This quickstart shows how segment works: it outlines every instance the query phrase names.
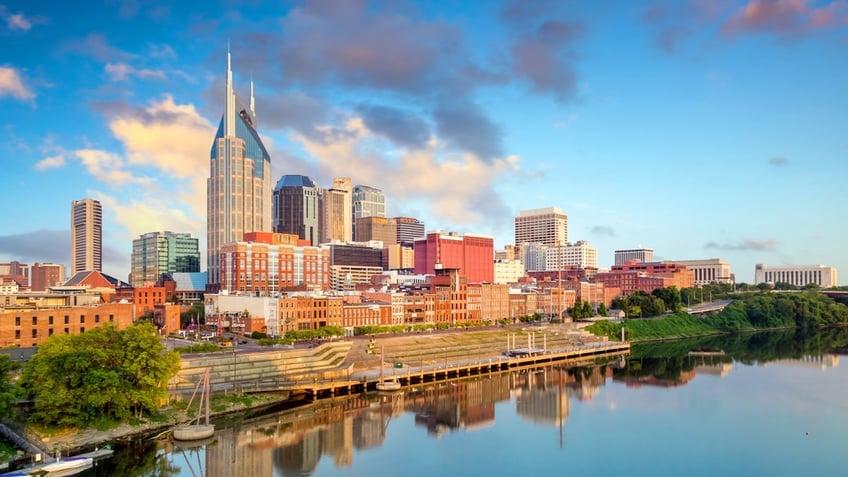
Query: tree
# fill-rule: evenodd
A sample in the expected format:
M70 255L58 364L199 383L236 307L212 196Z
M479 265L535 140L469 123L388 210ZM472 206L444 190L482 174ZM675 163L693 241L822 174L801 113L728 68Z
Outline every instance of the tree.
M161 399L166 395L166 382L179 370L179 355L172 352L166 352L153 325L149 323L137 324L123 331L118 331L114 324L108 323L80 335L54 335L45 342L25 367L21 382L27 394L34 402L30 417L37 422L48 425L84 427L96 422L125 420L131 416L140 417L146 412L155 412Z
M597 308L597 314L601 316L602 317L606 317L610 314L609 313L604 303L600 303Z
M681 306L681 294L675 285L669 287L659 288L652 290L652 295L661 299L664 303L666 311L676 312L680 310Z
M0 417L8 417L11 412L13 404L19 399L21 392L20 388L12 381L12 375L20 366L11 360L9 355L1 354L0 357Z

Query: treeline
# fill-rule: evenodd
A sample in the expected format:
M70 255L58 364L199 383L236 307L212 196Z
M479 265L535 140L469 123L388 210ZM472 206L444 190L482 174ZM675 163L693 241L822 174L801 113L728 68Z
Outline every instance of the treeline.
M735 300L721 311L701 317L695 317L680 311L662 319L647 320L629 319L620 324L602 321L586 328L597 335L607 336L613 339L620 339L623 326L626 339L637 340L705 335L713 333L723 333L746 330L797 327L818 327L848 324L848 306L837 302L815 290L806 290L797 292L747 292L734 295ZM634 297L640 307L658 297L642 293L631 295L627 299ZM655 303L648 306L656 307Z

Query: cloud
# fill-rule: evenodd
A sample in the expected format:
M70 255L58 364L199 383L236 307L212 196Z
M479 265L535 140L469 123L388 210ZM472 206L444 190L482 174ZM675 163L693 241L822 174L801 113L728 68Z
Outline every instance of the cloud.
M468 102L459 102L451 101L437 107L434 113L438 134L449 144L465 151L471 152L484 161L489 161L504 156L502 141L503 133L499 126L493 123L476 104Z
M8 65L0 66L0 97L9 96L23 100L33 100L36 96L34 92L28 87L24 83L20 73L13 67Z
M509 49L513 73L519 78L529 81L534 92L548 94L561 101L568 100L574 96L577 82L573 64L576 54L574 47L576 41L586 35L586 26L580 21L556 18L559 14L556 2L533 2L513 1L505 4L501 11L501 19L514 30L515 37Z
M425 147L430 138L430 129L426 121L412 113L391 107L370 105L362 105L358 106L357 111L362 117L366 127L373 132L381 134L396 143L411 148Z
M704 246L704 248L709 249L732 251L774 251L777 247L777 242L771 239L758 241L754 240L746 240L736 243L728 243L720 244L713 241L707 242Z
M114 185L125 185L134 183L139 184L150 184L153 179L147 178L135 177L132 173L125 168L125 162L121 156L107 151L92 149L75 150L73 154L82 164L90 174L99 180Z
M597 225L593 226L590 232L597 236L606 236L613 237L616 235L614 229L609 226Z
M136 55L129 53L111 45L102 34L96 33L90 33L87 37L81 40L75 40L67 43L60 48L60 53L71 53L94 58L99 61L104 63L118 61L128 61L136 57Z
M65 164L65 157L62 153L58 155L52 156L43 159L37 162L35 166L37 170L42 171L46 170L60 167Z
M401 149L390 159L373 149L373 141L379 141L380 135L367 128L362 118L352 118L346 124L324 134L333 140L318 141L305 135L297 135L295 139L309 155L318 161L318 173L327 179L341 175L350 176L354 183L367 184L380 188L389 196L411 210L425 203L422 209L429 210L433 217L423 219L433 226L470 228L490 227L492 216L509 216L510 210L494 188L503 174L512 174L518 166L519 159L515 157L485 161L473 154L450 153L436 141L432 141L423 149ZM412 181L392 180L400 177L414 177Z
M105 71L113 81L122 81L134 76L143 79L152 79L165 80L166 76L165 72L161 70L141 69L137 69L125 63L107 63L105 67Z
M12 32L20 32L27 33L34 25L47 23L46 18L39 16L28 16L21 12L13 13L4 5L0 5L0 19L5 23L6 29Z
M69 230L42 230L18 234L0 235L0 255L12 260L19 260L23 262L34 262L69 263L71 250ZM70 210L70 202L67 209Z
M790 161L786 158L784 157L777 156L773 157L768 160L768 164L775 166L780 167L788 165Z
M675 0L671 2L655 2L647 5L641 18L642 22L653 29L655 45L665 52L671 54L676 53L683 43L702 31L709 29L711 24L720 17L724 9L724 4L717 0L697 0L681 1Z
M730 19L722 25L722 32L729 37L734 37L746 34L754 34L767 33L774 34L783 39L788 39L800 37L820 29L830 29L848 26L848 3L844 0L838 0L821 3L819 7L812 7L806 0L778 0L772 1L756 0L749 2L742 8L734 12Z

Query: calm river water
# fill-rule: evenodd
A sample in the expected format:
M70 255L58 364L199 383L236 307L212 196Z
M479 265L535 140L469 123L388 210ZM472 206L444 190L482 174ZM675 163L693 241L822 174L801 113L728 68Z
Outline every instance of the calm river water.
M831 330L821 334L771 333L637 346L626 360L578 368L548 367L420 387L392 395L359 395L268 415L219 424L214 441L185 450L167 441L145 441L120 451L84 475L159 476L230 476L253 477L301 475L330 476L519 476L576 475L607 476L848 476L845 451L848 444L848 363L841 363L841 350L848 353L848 330Z

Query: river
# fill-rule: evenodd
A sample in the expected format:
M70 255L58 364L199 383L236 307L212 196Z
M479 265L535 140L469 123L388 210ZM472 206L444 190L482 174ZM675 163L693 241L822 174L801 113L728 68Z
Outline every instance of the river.
M80 476L230 476L253 477L301 475L330 476L477 476L481 475L706 476L828 476L848 474L843 459L848 430L848 366L839 364L843 352L848 353L848 328L809 333L794 331L637 345L628 358L579 368L546 367L524 372L513 372L416 387L396 394L368 394L346 397L257 417L241 417L219 422L214 440L184 449L166 440L136 442Z

